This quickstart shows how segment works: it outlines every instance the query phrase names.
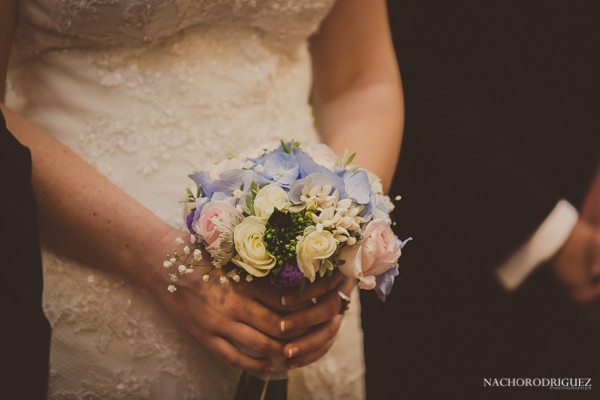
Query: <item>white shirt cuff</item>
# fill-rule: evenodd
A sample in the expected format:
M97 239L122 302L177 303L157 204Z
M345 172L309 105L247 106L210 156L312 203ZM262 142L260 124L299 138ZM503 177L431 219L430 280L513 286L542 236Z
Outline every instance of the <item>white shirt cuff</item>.
M538 266L552 258L557 251L561 248L569 236L579 217L575 207L565 200L560 200L552 211L526 243L514 253L502 264L495 270L496 276L506 290L511 291L517 288L527 277Z

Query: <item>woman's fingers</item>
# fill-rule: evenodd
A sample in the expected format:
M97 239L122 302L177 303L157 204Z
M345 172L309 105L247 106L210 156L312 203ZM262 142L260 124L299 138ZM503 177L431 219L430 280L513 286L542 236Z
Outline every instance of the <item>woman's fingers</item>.
M321 278L310 284L306 284L301 292L296 289L291 289L286 291L279 300L280 304L284 306L286 310L292 309L300 304L303 304L321 296L339 285L340 281L343 279L341 275L337 275L330 278Z
M235 320L246 324L270 336L278 338L284 338L286 337L280 329L280 323L281 315L275 312L264 305L248 297L237 296L227 299L224 307L227 311Z
M249 350L247 353L259 358L267 358L273 355L279 355L283 350L283 344L259 331L243 323L235 322L230 324L221 332L221 336L226 338L233 343L239 344L245 349Z
M260 359L254 358L242 353L237 347L221 337L217 336L208 336L203 340L203 344L212 352L223 359L228 364L245 370L262 371L269 371L274 367L269 359Z
M270 336L283 338L282 332L278 329L278 325L281 315L254 299L252 292L252 284L254 283L239 285L235 283L220 283L215 279L208 282L203 282L197 296L198 300L205 302L211 309L216 311L220 316L231 321L235 321L244 323ZM205 306L201 312L206 313Z
M279 328L281 333L292 334L298 330L302 330L308 328L321 324L330 320L337 315L341 307L341 299L336 291L331 291L320 297L318 303L306 308L286 316L282 317L279 323Z
M301 334L297 332L323 323L329 321L341 312L346 311L342 309L345 302L344 298L348 298L353 286L352 280L348 278L343 278L338 286L330 290L320 297L318 299L317 303L311 306L282 317L278 324L281 332L292 336Z
M237 290L245 295L253 298L273 310L280 312L287 312L281 301L281 298L284 291L275 287L268 281L256 279L251 282L239 284Z
M331 347L334 341L344 316L338 315L330 321L314 329L302 337L287 344L283 349L283 353L288 359L287 364L289 368L295 368L309 364L321 358Z

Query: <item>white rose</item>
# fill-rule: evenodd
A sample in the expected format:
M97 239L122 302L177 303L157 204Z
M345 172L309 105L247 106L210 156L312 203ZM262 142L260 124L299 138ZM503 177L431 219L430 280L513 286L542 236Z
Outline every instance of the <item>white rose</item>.
M273 212L275 208L281 211L285 210L289 205L287 193L280 187L270 183L259 190L254 200L254 211L256 216L260 217L269 218Z
M276 261L275 257L268 252L262 239L265 229L266 220L255 216L251 216L246 218L239 224L235 226L234 233L234 241L237 254L231 261L252 275L258 277L264 277L275 265Z
M318 232L315 226L310 226L305 229L303 237L299 240L296 246L297 260L298 266L303 275L311 281L309 282L314 282L318 270L320 266L321 260L326 259L333 255L337 248L336 241L333 234L329 231L325 230Z

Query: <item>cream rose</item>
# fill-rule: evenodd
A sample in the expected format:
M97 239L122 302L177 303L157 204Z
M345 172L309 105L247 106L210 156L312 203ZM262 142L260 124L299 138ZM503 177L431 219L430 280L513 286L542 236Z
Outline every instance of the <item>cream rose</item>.
M298 266L303 275L313 283L316 277L316 273L319 269L321 261L328 258L333 255L337 248L337 244L333 234L326 230L318 232L315 226L310 226L305 229L303 237L299 240L296 246L297 260Z
M346 275L355 279L360 279L359 287L366 289L372 289L376 286L375 276L379 275L392 268L396 265L401 253L396 237L390 227L389 221L381 220L373 220L366 225L362 233L363 238L361 242L352 246L345 246L340 252L338 259L346 261L339 266L341 272Z
M289 205L287 194L281 187L273 184L268 184L258 191L254 200L254 211L256 216L260 217L269 218L273 212L275 208L282 211Z
M261 277L266 276L271 269L275 266L276 261L275 257L268 252L262 239L265 229L266 219L252 216L246 218L234 228L234 241L237 254L231 261L242 268L250 274L257 277Z

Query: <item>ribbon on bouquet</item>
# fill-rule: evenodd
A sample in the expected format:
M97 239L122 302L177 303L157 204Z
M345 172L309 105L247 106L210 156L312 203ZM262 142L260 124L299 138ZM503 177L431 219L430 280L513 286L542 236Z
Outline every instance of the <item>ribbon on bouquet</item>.
M274 371L255 371L249 372L244 370L239 379L234 400L287 400L288 371L285 358L282 353L279 357L272 357L272 361L274 365ZM253 357L261 357L262 355L251 350L237 343L237 347L242 352Z
M287 400L287 388L288 380L287 378L276 380L272 380L268 378L265 380L258 378L243 370L239 380L234 400Z

